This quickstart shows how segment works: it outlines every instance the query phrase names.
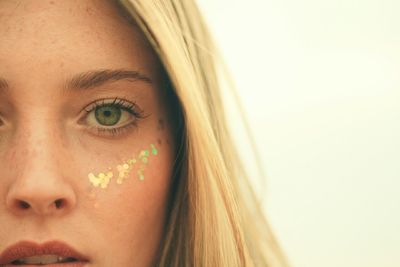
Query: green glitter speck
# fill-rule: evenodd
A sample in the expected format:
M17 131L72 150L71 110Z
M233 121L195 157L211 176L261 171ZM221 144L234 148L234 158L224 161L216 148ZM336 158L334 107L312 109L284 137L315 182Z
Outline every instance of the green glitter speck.
M152 153L153 155L157 155L158 152L154 145L155 144L151 144Z

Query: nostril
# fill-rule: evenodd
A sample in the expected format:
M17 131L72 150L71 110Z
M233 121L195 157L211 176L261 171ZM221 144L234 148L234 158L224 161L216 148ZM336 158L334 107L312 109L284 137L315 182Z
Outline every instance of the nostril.
M64 200L62 199L58 199L55 201L55 205L57 209L59 209L63 207L64 205Z
M23 209L28 209L30 208L30 204L29 203L25 201L19 200L18 202L18 206Z
M30 208L31 206L28 202L21 200L17 200L16 205L21 209L25 210ZM62 199L58 199L54 201L54 206L55 204L56 209L60 209L64 207L65 205L65 201Z

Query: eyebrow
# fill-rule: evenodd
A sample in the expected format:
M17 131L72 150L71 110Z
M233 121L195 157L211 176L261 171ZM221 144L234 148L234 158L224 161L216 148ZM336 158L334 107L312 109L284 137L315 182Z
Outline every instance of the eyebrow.
M152 85L152 80L147 76L137 71L131 70L117 69L113 70L109 69L102 69L100 70L93 70L80 73L67 80L64 85L64 90L83 90L93 88L112 82L122 80L137 81L141 81ZM10 88L8 82L4 79L0 77L0 91L5 91Z
M114 70L106 69L102 69L100 70L93 70L77 74L65 82L64 89L88 89L97 87L107 83L122 80L137 81L141 81L152 85L152 80L147 76L137 71L131 70L118 69ZM1 85L1 79L0 81L0 87Z

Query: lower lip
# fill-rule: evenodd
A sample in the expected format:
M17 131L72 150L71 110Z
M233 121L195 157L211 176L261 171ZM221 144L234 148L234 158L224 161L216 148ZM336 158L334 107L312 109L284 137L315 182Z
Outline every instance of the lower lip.
M38 265L16 265L12 264L2 265L2 267L13 267L17 266L34 267L42 266L46 267L83 267L87 266L87 262L72 262L68 263L62 263L56 264Z

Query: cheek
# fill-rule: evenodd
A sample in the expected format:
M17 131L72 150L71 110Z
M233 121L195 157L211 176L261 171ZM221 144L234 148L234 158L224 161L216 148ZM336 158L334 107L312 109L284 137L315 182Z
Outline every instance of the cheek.
M156 250L160 242L166 222L166 217L171 181L175 159L175 141L168 123L158 115L157 120L152 120L148 126L143 126L129 138L112 144L106 142L102 145L85 140L87 142L77 142L76 149L82 152L77 154L83 159L86 164L80 165L80 169L85 171L82 175L83 181L82 208L85 212L86 222L85 228L94 238L102 240L112 248L107 248L111 254L117 258L132 257L139 257ZM79 144L85 144L85 148ZM100 258L104 254L100 253Z
M130 158L121 164L117 164L112 176L104 188L100 185L96 187L92 185L89 195L88 207L101 224L97 226L107 232L122 244L128 244L146 242L146 239L150 238L149 233L154 238L160 234L164 225L168 194L171 181L173 159L169 149L156 144L147 149L139 151L137 158ZM117 225L113 231L109 231L110 225ZM101 177L99 177L101 173L94 175L96 179ZM135 163L130 164L129 160L135 160ZM107 176L107 173L103 173L102 177ZM87 180L89 184L90 179L88 174Z

